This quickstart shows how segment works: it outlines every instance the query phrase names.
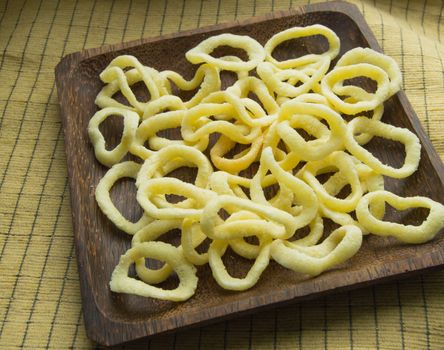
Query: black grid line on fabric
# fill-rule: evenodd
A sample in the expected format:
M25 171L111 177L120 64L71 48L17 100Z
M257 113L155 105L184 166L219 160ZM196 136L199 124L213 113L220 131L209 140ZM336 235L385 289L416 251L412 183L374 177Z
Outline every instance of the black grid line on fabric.
M13 36L15 33L18 27L18 23L20 22L23 11L28 0L25 0L20 10L15 22L13 30L11 32L2 54L2 56L0 64L0 70L2 70L4 61L6 56L6 53L8 49ZM40 7L37 10L36 15L37 15L40 9ZM32 22L33 24L35 19L35 17ZM41 6L42 1L41 3L40 1L40 6ZM3 21L3 16L2 19Z
M10 225L8 230L8 234L9 235L15 221L17 210L21 202L21 197L23 193L30 170L34 162L34 158L43 125L41 121L34 146L27 166L26 171L18 196L13 212ZM0 182L0 191L2 190L12 159L22 133L21 132L25 121L23 117L20 122L19 128L9 157ZM41 58L39 64L36 76L28 96L32 96L40 76L41 68L43 64L43 58ZM0 254L0 261L1 261L8 242L8 237L7 235ZM25 103L25 107L22 115L26 115L28 111L29 103ZM55 14L50 24L49 33L50 33L56 17ZM49 35L48 36L43 45L43 51L46 51ZM43 117L47 114L49 105L46 104ZM58 0L55 13L57 13L60 2L60 0ZM4 109L4 113L6 113L7 108L10 104L7 102ZM18 79L18 74L11 93L12 94ZM23 65L23 59L20 64ZM1 121L0 123L0 131L1 129ZM40 197L39 201L41 201Z
M427 0L424 0L424 2L423 6L422 11L421 26L423 30L424 35L425 33L425 29L424 24L426 9L427 4Z
M437 26L438 41L441 42L441 25L442 15L444 7L444 3L442 0L441 5L440 12L439 14Z
M401 348L404 350L405 348L405 341L404 330L403 311L402 303L401 299L399 282L397 280L396 282L396 286L398 302L399 315L399 319L401 336Z
M53 331L54 331L54 327L56 323L57 317L59 313L61 301L62 298L64 293L66 284L65 278L62 282L62 284L55 310L54 315L51 322L51 326L48 334L47 341L45 348L49 348L51 343ZM71 248L71 251L68 262L66 265L66 268L64 272L65 277L70 269L71 263L75 255L74 242ZM65 192L67 188L67 186L68 182L66 182L65 187Z
M218 0L218 2L216 14L216 24L220 23L219 22L220 12L221 4L221 0Z
M35 311L35 307L37 303L40 293L42 282L45 278L44 275L51 250L53 246L55 234L59 224L60 215L64 200L68 182L66 179L65 183L63 193L64 194L60 202L57 212L56 216L56 220L53 226L52 235L48 245L41 274L41 277L38 282L35 294L34 293L33 301L30 312L29 311L28 319L26 323L26 326L20 347L23 348L25 345L27 339L29 327L30 324ZM62 285L62 291L66 282L67 281L63 280ZM56 309L57 311L60 303L58 301ZM69 268L69 261L67 265ZM76 0L76 5L78 2ZM52 331L53 326L51 326Z
M76 344L79 330L81 322L82 314L82 309L80 308L78 317L77 318L76 326L74 332L72 342L70 348L70 349L74 349L76 348Z
M162 17L162 18L159 31L159 35L162 35L163 33L165 21L166 13L168 5L168 0L165 0L164 3L165 3L164 6Z
M379 327L378 313L377 309L376 292L375 286L372 286L372 290L373 308L373 313L375 328L375 333L376 349L380 349Z
M425 112L426 122L426 131L428 136L430 137L430 125L429 114L427 98L426 89L426 84L425 80L426 80L425 74L424 63L424 58L422 42L419 35L417 35L418 43L420 48L421 58L421 67L422 77L421 82L422 80L422 86L423 100Z
M178 27L178 31L179 33L182 29L183 20L185 8L186 2L186 0L183 0L182 2L182 6L180 18Z
M393 4L393 0L390 0L389 9L389 13L392 14Z
M147 22L148 14L149 14L149 10L151 2L152 1L148 0L147 2L146 0L146 5L144 13L144 21L141 32L141 37L142 39L144 35Z
M0 19L0 26L4 18L8 8L9 4L9 0L6 0L5 5L3 9L2 17Z
M129 4L128 13L125 20L124 29L122 35L121 40L123 43L127 30L128 22L131 12L133 4L133 0L129 0Z
M201 21L203 8L203 0L201 0L200 3L198 15L197 24L197 28L200 28Z
M435 49L437 54L437 58L439 59L441 67L441 71L442 77L443 89L444 87L444 69L443 60L441 56L440 51L439 51L437 43L435 41Z
M353 328L352 309L352 300L351 293L347 291L348 312L349 320L349 336L350 348L352 349L354 348L353 339Z
M428 314L428 306L426 297L425 292L425 283L423 277L423 275L420 275L421 292L423 301L424 316L425 320L426 334L426 339L427 349L431 348L430 347L430 330Z
M19 71L13 84L9 95L7 99L8 100L4 107L2 112L0 114L2 117L6 114L7 107L9 106L9 100L11 97L19 80L20 73L22 70L26 51L29 43L30 34L26 39L21 58L19 66ZM0 71L3 69L3 65L5 61L6 53L12 38L18 26L19 18L15 24L14 30L11 34L2 55L0 65ZM40 13L43 0L40 0L39 6L34 17L30 27L29 33L31 33L33 29L36 22L36 18L38 17ZM0 130L2 129L3 117L0 120ZM4 175L0 183L0 191L4 180ZM20 17L21 17L22 12L21 10ZM22 9L23 11L24 5ZM5 172L6 175L6 169Z
M234 19L237 20L238 16L239 6L239 0L236 0L235 5Z
M105 44L107 35L109 28L110 21L115 4L115 0L112 0L111 6L109 11L107 20L105 28L104 35L101 45L103 45Z

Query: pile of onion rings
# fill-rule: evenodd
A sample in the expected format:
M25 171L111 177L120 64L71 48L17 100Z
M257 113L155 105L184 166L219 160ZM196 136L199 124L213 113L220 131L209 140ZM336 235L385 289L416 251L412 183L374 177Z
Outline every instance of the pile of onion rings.
M112 291L172 301L185 301L194 294L198 283L196 266L209 264L215 280L223 289L243 291L255 285L271 260L298 273L314 276L345 262L359 252L364 234L392 236L405 243L421 243L432 239L444 225L444 206L426 197L401 197L384 189L384 176L400 179L408 177L417 170L420 159L420 142L412 131L383 123L384 102L399 91L402 82L400 70L394 60L369 48L355 48L345 53L332 68L332 61L340 52L340 40L333 31L322 25L291 28L276 34L263 46L251 37L227 34L209 37L185 54L186 60L198 66L191 81L172 71L161 71L145 66L132 56L117 56L99 76L105 85L96 98L100 110L90 119L88 131L98 161L109 169L96 188L97 203L105 215L121 230L132 236L132 246L121 258L112 275L110 285ZM145 214L136 222L129 222L112 203L109 192L117 180L130 177L136 180L137 200ZM272 56L276 47L291 39L321 35L328 41L328 50L318 54L311 53L281 61ZM402 143L405 148L405 161L399 168L384 164L363 146L375 136ZM384 221L385 202L399 210L422 207L430 210L427 218L419 227ZM108 116L122 116L124 126L120 143L110 151L106 149L106 140L98 127ZM231 277L224 264L223 256L229 247L240 256L255 261L246 276L242 278ZM166 175L180 167L197 168L197 176L192 184ZM248 60L235 56L214 57L211 53L222 45L246 51ZM157 239L174 228L181 231L179 247L162 242ZM225 89L221 87L221 71L232 71L239 77L234 84ZM150 95L149 101L139 101L131 87L142 81ZM363 76L377 83L372 93L349 81ZM156 286L170 277L175 272L180 282L177 288L168 291ZM160 135L160 131L180 127L182 139L174 141ZM183 91L198 90L187 102L174 95L172 84ZM146 267L145 259L155 259L165 262L159 270ZM332 220L340 227L329 233L324 231L324 219ZM242 176L255 162L259 167L253 177ZM128 269L134 263L138 279L128 276ZM129 104L120 103L113 97L119 91ZM167 195L184 196L181 201L172 204ZM143 162L124 161L128 154L138 157ZM272 186L279 189L270 199L266 188ZM295 233L306 226L309 232L302 238ZM205 240L211 241L207 250L197 249ZM347 196L338 196L345 187L351 188ZM326 181L320 181L320 175L331 174ZM211 147L213 136L219 137ZM243 149L235 154L239 144Z

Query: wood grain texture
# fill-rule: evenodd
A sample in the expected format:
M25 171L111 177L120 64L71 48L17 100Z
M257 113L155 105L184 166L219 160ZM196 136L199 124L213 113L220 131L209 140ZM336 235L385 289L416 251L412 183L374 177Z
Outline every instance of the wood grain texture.
M390 238L371 236L366 237L361 251L348 262L315 278L308 278L285 269L272 262L256 286L250 290L240 293L222 290L214 281L208 266L198 269L199 285L194 297L182 304L111 293L108 286L111 274L121 255L130 245L129 237L115 228L100 211L94 199L95 186L107 170L96 161L87 134L88 121L97 109L94 100L102 85L98 75L114 57L123 54L135 55L144 64L160 70L172 69L190 78L195 70L184 58L185 52L207 37L225 32L252 36L263 44L275 33L291 27L320 23L334 30L341 39L341 54L356 46L371 47L380 52L379 46L356 6L344 3L323 3L289 11L275 13L241 22L223 24L165 36L91 49L66 56L56 68L56 80L64 131L72 205L72 214L86 330L89 337L98 343L112 345L166 332L209 323L270 307L317 297L333 292L354 288L444 266L444 236L442 231L432 242L421 245L407 245ZM402 181L386 179L386 188L400 195L424 195L444 203L444 167L428 139L403 91L386 102L383 120L397 126L408 128L417 134L423 144L419 170L412 176ZM112 192L113 201L130 219L137 219L141 212L135 200L135 188L131 181L120 181ZM381 160L398 165L403 156L402 149L375 141L368 146ZM230 272L241 275L247 271L252 262L229 255L226 260ZM416 224L425 213L415 211L410 214L389 212L388 219ZM104 133L115 140L120 133L122 127L116 119L104 125ZM307 50L319 50L325 44L321 41L307 39L306 46ZM298 53L295 46L281 47L281 55L294 55ZM178 176L191 177L190 173L182 172ZM136 89L136 95L142 96L144 91ZM171 286L176 282L170 281L166 283ZM230 77L224 77L226 84ZM174 233L169 238L174 241Z

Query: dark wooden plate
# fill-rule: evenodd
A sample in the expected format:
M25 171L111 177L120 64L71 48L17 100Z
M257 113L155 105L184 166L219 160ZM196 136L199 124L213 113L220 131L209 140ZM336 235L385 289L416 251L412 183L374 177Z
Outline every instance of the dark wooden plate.
M341 39L341 54L354 47L360 46L381 49L356 6L344 3L324 3L238 22L213 26L181 33L87 50L66 56L56 67L56 79L63 123L72 203L72 213L86 329L89 337L98 343L112 345L144 337L237 316L263 308L320 296L328 293L360 287L403 275L444 266L444 236L442 232L431 242L420 245L402 244L393 239L371 236L366 237L361 251L347 263L316 278L308 278L285 269L272 262L256 286L250 290L241 293L225 291L216 284L208 267L199 268L199 285L195 296L186 302L175 303L111 293L108 286L112 270L131 242L129 237L114 227L100 211L94 199L95 186L106 171L96 160L86 132L88 121L97 109L94 100L102 85L98 75L114 57L124 54L134 55L143 63L159 70L172 69L190 78L195 70L184 58L185 52L209 36L225 32L252 36L263 44L275 33L293 26L302 26L320 23L333 29ZM442 162L431 145L403 91L386 102L384 120L397 126L408 128L417 134L422 144L420 168L413 176L401 181L386 180L387 188L401 195L426 195L440 202L444 201L444 174ZM136 219L141 214L134 197L136 187L129 181L118 182L112 194L115 203L129 218ZM402 148L376 140L369 146L377 156L391 164L399 164L404 156ZM388 219L411 223L418 222L426 213L417 210L409 213L388 212ZM229 271L237 275L244 273L252 263L229 255L226 260ZM121 126L115 120L104 125L104 133L114 141L119 137ZM323 49L325 42L312 37L303 43L308 51ZM296 55L301 45L287 45L280 48L280 56ZM223 82L228 83L231 77L226 75ZM177 176L191 176L184 171ZM136 94L144 94L140 88ZM176 282L169 281L170 287ZM174 240L174 233L169 237Z

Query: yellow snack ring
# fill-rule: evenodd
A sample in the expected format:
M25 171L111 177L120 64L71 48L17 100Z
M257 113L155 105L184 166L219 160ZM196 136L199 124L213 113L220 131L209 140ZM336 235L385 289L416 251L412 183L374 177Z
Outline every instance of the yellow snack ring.
M197 64L205 62L217 67L222 70L235 71L249 71L253 69L261 62L265 59L265 52L263 47L254 39L248 36L243 36L226 33L207 38L190 50L185 55L186 59L193 64ZM249 60L247 61L237 62L220 58L216 58L210 55L213 50L220 46L228 46L245 50L247 53Z
M317 24L304 27L294 27L280 32L272 36L267 42L264 47L266 54L266 60L272 63L277 67L283 69L298 67L306 65L320 59L322 57L327 57L331 60L335 58L339 52L340 46L340 41L337 35L332 30L325 26ZM329 49L325 52L321 54L308 54L298 58L295 58L283 61L278 61L272 57L273 51L277 46L286 41L297 38L314 36L315 35L323 35L328 41L329 45Z
M167 109L171 111L172 110L182 110L186 109L186 107L182 100L179 97L171 95L164 95L155 100L148 102L145 106L143 111L142 120L145 120L158 114L162 112Z
M213 171L211 163L205 155L195 148L183 145L171 145L158 151L144 162L140 170L136 183L137 187L146 180L155 177L158 172L161 171L160 176L166 175L165 171L169 168L169 172L177 168L170 162L180 159L185 160L191 165L194 164L198 169L195 181L196 186L204 188L207 186L210 177ZM178 167L183 166L182 162Z
M138 173L140 168L140 165L134 162L127 162L119 163L110 168L98 184L96 188L95 195L96 200L101 210L108 218L112 222L121 230L131 235L133 235L142 228L149 224L153 220L145 214L135 223L129 221L121 214L112 202L110 195L110 191L113 185L120 179L128 177L131 178L136 179Z
M304 179L313 189L316 193L319 199L328 207L336 211L343 212L349 212L355 209L356 206L363 193L360 181L353 161L347 153L341 151L337 151L320 161L315 161L307 163L302 174ZM339 199L330 194L318 180L315 176L321 173L324 169L334 167L338 168L342 175L350 185L351 189L351 193L344 199Z
M152 68L144 66L133 56L123 55L115 58L100 75L100 77L103 82L113 84L113 87L109 90L105 90L103 95L99 94L97 104L101 104L104 98L111 97L110 93L116 93L119 89L131 105L135 108L138 113L142 114L145 104L147 103L138 101L131 88L123 68L134 67L142 78L134 80L143 81L149 92L151 100L155 100L161 96L168 93L160 77L159 72Z
M307 184L290 173L283 170L276 161L273 156L271 149L268 147L262 152L261 163L270 170L280 184L287 186L294 194L294 198L297 204L302 206L302 209L297 216L293 217L291 226L292 234L293 236L294 231L307 225L313 220L317 213L318 209L318 200L313 190Z
M219 195L209 200L203 210L201 217L201 226L202 232L212 239L217 239L220 237L223 239L232 238L236 238L247 235L266 234L274 238L287 238L294 234L294 220L292 215L282 210L275 208L270 205L264 205L253 202L249 200L227 195ZM252 227L242 222L246 221L237 221L237 224L243 226L240 230L236 232L236 226L229 222L223 224L228 232L224 232L220 229L216 229L222 221L219 216L219 210L225 208L229 211L244 210L250 211L267 220L256 220L254 223L259 225L256 227ZM280 229L279 225L283 225L285 229Z
M417 170L419 164L421 147L418 137L407 129L397 127L375 120L369 119L365 117L357 117L347 124L347 132L344 139L344 143L346 148L351 154L364 163L376 172L388 176L395 178L404 178L410 175ZM353 135L362 132L381 137L391 140L400 142L404 144L406 155L402 168L394 168L381 162L368 151L359 145Z
M214 240L210 246L208 253L209 259L209 263L213 276L218 284L224 289L240 291L247 290L255 285L263 272L269 264L271 240L264 242L258 255L253 265L244 278L235 278L229 275L222 260L222 255L228 244L228 242L223 240Z
M227 91L239 97L244 98L248 97L249 93L254 93L258 98L264 107L268 115L276 114L279 110L279 106L275 100L272 92L262 80L252 76L247 76L247 77L240 79L227 89Z
M113 107L109 107L98 111L94 115L90 120L88 126L88 134L92 144L93 144L95 155L98 161L105 166L110 167L120 161L127 153L134 138L139 121L139 117L136 113L129 110ZM100 124L110 116L113 115L123 116L124 122L124 126L120 143L115 148L110 151L106 150L105 145L105 140L103 135L99 129Z
M393 193L386 191L375 191L364 195L358 204L356 211L358 221L369 231L374 234L384 236L393 236L399 240L406 243L423 243L433 239L440 229L444 227L444 206L440 203L436 202L429 198L420 196L410 197L400 197ZM418 207L431 209L427 218L421 225L406 225L385 221L375 218L369 209L369 205L374 201L381 201L381 200L388 203L397 210L404 210Z
M387 99L390 95L390 88L388 76L384 70L376 66L365 63L360 63L353 65L340 67L336 67L323 78L321 82L321 89L323 94L336 109L341 113L352 115L365 111L372 110ZM378 86L371 100L361 100L355 103L349 103L344 101L332 91L332 86L345 80L354 78L364 76L376 81Z
M292 69L281 71L270 63L266 62L260 63L257 68L257 72L260 77L270 89L280 96L291 97L296 97L302 94L308 93L322 78L328 70L330 62L328 58L321 58L318 69L314 69L309 71L304 71ZM300 86L295 86L298 82L302 83Z
M130 152L135 155L145 160L154 154L153 150L156 151L172 145L181 145L190 146L199 150L202 151L206 149L208 145L208 139L202 139L196 143L191 143L181 140L171 140L164 137L160 137L156 135L160 131L168 129L176 128L181 126L182 121L185 111L180 110L178 111L170 111L161 113L150 117L142 122L137 129L132 143L130 147ZM147 140L150 148L144 147Z
M400 90L402 83L402 75L398 65L394 59L389 56L383 54L375 51L369 48L358 47L353 49L346 52L339 60L336 65L338 67L350 65L358 63L367 63L372 64L381 68L385 70L390 80L390 95L394 94Z
M119 102L111 97L116 93L121 90L122 83L119 79L115 79L103 87L96 97L95 102L96 105L101 108L112 107L127 109L140 113L142 112L131 105L127 105ZM130 86L135 84L143 80L143 77L137 69L132 69L124 73L126 81L126 85Z
M133 247L144 242L155 241L157 238L171 230L181 228L182 220L155 220L140 230L133 236L132 243L132 247ZM160 269L151 269L146 266L145 259L140 259L135 261L135 266L138 277L146 283L153 284L157 284L166 280L171 274L173 270L171 266L165 263Z
M203 265L208 263L208 253L198 253L195 248L199 245L206 239L206 235L200 230L199 223L190 219L185 218L182 223L182 227L181 244L185 258L190 262L195 265Z
M182 181L175 178L156 178L147 180L140 184L138 189L137 196L138 202L147 214L157 219L179 219L188 218L199 219L202 214L203 208L208 201L217 195L213 192ZM157 195L163 195L166 194L173 194L183 196L193 200L196 208L181 208L177 206L162 208L155 204L153 197Z
M220 120L212 121L209 117L220 115L229 115L236 119L233 106L227 103L220 104L216 103L204 103L190 109L186 112L182 121L181 132L184 140L190 142L199 142L203 137L206 141L211 133L221 133L234 141L243 144L249 144L262 133L260 127L254 127L252 128L245 125L236 125L228 121Z
M279 135L282 139L290 148L294 152L300 156L304 160L318 160L323 158L332 152L338 150L343 149L343 138L347 130L346 124L341 116L333 110L327 106L301 102L293 100L282 105L278 120L283 122L277 124L276 128ZM294 130L290 127L289 123L284 121L289 119L294 115L300 115L305 114L313 116L317 118L326 120L330 128L330 135L328 139L319 139L311 141L307 141Z
M222 157L237 145L237 144L222 134L221 136L210 150L210 156L213 163L218 169L234 174L248 168L253 162L257 160L260 151L262 147L263 136L261 135L254 140L249 148L243 153L236 154L232 159Z
M351 225L347 225L337 229L330 234L322 243L315 246L305 247L299 246L283 240L275 240L271 246L271 257L278 263L283 266L296 272L307 274L315 277L324 271L344 262L353 256L357 253L362 243L362 235L361 231L358 227Z
M197 69L193 78L189 81L185 80L181 75L173 71L164 71L160 73L160 76L166 79L173 81L178 88L182 90L187 91L195 89L200 85L199 89L190 100L184 102L185 108L190 108L200 103L202 99L211 93L220 90L221 84L219 73L219 70L215 67L209 64L203 64Z
M161 242L144 242L129 249L125 254L120 257L120 260L113 272L110 283L110 289L114 292L131 294L163 300L180 301L186 300L193 296L197 287L198 279L196 275L196 268L185 259L181 251L177 248L171 245ZM166 290L152 286L141 281L128 276L128 270L131 264L143 258L151 258L164 261L170 265L177 274L179 278L179 286L172 290Z
M321 239L324 232L324 228L322 216L318 215L312 220L309 225L310 231L307 235L299 239L292 241L291 240L291 244L301 246L312 246L318 243L320 239Z

